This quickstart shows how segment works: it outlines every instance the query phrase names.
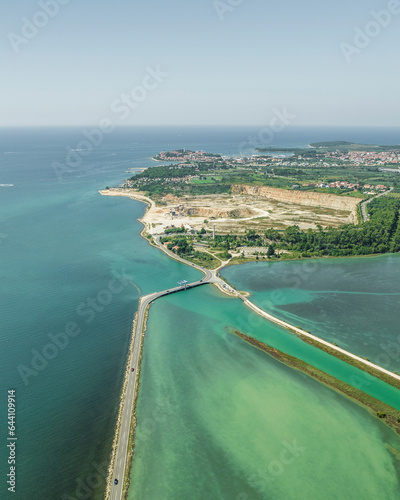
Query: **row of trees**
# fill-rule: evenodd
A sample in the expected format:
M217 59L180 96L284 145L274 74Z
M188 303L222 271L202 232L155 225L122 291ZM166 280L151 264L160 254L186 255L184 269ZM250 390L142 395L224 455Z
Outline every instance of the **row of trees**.
M283 231L272 229L267 230L264 234L259 234L253 230L249 230L243 235L232 234L224 235L216 235L214 239L206 235L204 229L197 234L198 239L205 238L211 247L222 250L227 257L229 250L243 246L258 247L268 247L267 257L275 256L277 250L286 250L295 255L310 256L340 256L365 255L400 251L400 199L389 197L380 197L371 201L368 205L370 220L359 226L352 224L344 225L338 228L331 228L323 229L320 225L316 231L311 229L304 231L295 225L287 228ZM179 255L183 256L193 254L194 250L192 240L183 235L169 236L161 240L169 242L168 248L172 249Z
M305 256L312 255L344 256L353 255L365 255L379 253L396 252L400 251L400 231L399 218L400 200L387 197L374 199L368 206L371 219L359 227L352 224L346 225L339 228L330 228L323 230L320 226L318 231L301 231L298 226L292 226L281 232L274 230L267 230L265 234L266 238L275 242L278 248L285 249L298 252Z
M268 257L274 256L276 250L286 250L304 256L340 256L365 255L400 251L400 225L399 221L400 209L400 199L388 197L381 197L371 201L368 205L370 220L360 226L352 224L344 225L338 228L331 228L323 229L320 225L316 231L311 229L305 231L296 226L291 226L282 231L270 229L259 235L255 230L249 230L243 235L230 234L226 235L217 235L214 240L208 238L210 245L227 251L241 246L258 247L268 247Z

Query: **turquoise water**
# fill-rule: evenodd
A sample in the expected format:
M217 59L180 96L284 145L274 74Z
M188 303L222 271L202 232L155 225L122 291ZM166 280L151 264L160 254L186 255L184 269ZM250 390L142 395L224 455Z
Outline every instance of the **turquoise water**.
M0 454L0 499L9 498L4 478L8 470L6 447L6 393L11 388L17 390L17 492L13 497L19 500L100 499L104 495L104 467L109 457L132 323L139 294L168 288L181 279L194 280L200 275L193 269L171 260L138 236L142 226L136 221L144 212L144 205L128 199L101 197L96 190L122 183L131 168L153 166L152 156L162 150L185 147L232 155L238 151L238 145L257 131L249 129L126 129L116 132L78 166L59 178L52 167L54 161L65 162L66 147L74 148L82 138L82 131L75 129L0 130L0 184L13 184L0 187L0 394L0 412L3 416L1 436L3 443ZM219 320L219 335L225 335L224 345L230 356L237 356L232 346L232 336L222 328L236 326L246 331L249 315L234 302L217 295L219 304L242 312L233 316L236 321ZM324 140L340 132L303 129L277 136L277 144L299 146L315 140ZM178 368L183 379L191 372L190 359L184 360L185 347L178 367L174 356L155 362L171 371L162 388L173 393L177 384L172 376ZM365 142L379 134L380 141L392 143L398 131L347 130L340 136ZM198 303L185 302L187 323L191 325L197 309L209 304L210 290L197 296ZM386 431L379 423L368 421L376 444ZM388 468L388 492L393 484L391 465L380 447L377 452ZM172 321L164 308L158 316L156 306L152 312L152 321ZM225 452L213 458L214 446L207 453L213 465L230 457ZM280 342L291 342L277 330L269 330L268 336L276 336ZM259 411L254 398L248 405L251 416ZM264 331L252 314L255 331L262 335ZM221 398L223 384L230 381L223 377L219 382ZM286 383L286 388L281 397L292 397ZM184 468L187 474L196 475L195 469ZM79 335L65 337L65 329ZM179 457L188 459L181 448ZM245 345L243 353L251 352ZM206 357L214 354L203 351Z
M298 325L331 342L335 342L345 349L364 357L368 357L371 361L392 371L400 371L400 341L398 323L400 318L398 306L400 297L400 254L364 258L311 260L273 263L252 263L241 266L232 266L222 271L222 275L239 289L248 290L252 295L251 300L259 306L291 324Z
M20 143L16 131L1 148L0 184L15 184L11 187L0 187L0 233L4 236L0 241L0 257L2 264L0 274L0 373L1 389L0 408L3 419L0 470L3 480L8 471L5 441L6 397L8 389L17 389L17 492L14 498L36 500L53 500L68 495L75 498L89 493L91 498L102 498L104 489L104 464L108 461L133 320L139 295L173 286L178 279L195 280L201 273L170 259L138 236L142 225L136 220L144 213L144 205L127 199L102 197L97 190L124 180L130 157L135 156L129 143L108 148L92 160L95 165L87 171L80 171L60 183L51 167L51 161L62 153L63 144L74 143L68 135L29 133ZM70 323L75 323L81 334L70 338L64 348L54 348L54 341L48 336L64 332ZM6 482L2 480L0 487L0 498L7 498ZM135 155L145 159L150 153L144 148ZM36 352L43 357L43 349L51 359L38 358ZM110 281L121 275L125 277L122 281ZM87 306L87 301L95 299L94 305ZM16 153L4 155L4 151Z
M268 499L353 499L398 498L400 463L388 446L400 451L400 437L361 407L302 373L287 367L228 332L230 326L243 326L245 311L237 300L226 298L209 286L187 292L159 300L152 306L145 338L140 391L137 412L138 423L129 499L201 499L209 498L233 500ZM268 323L264 327L268 338L278 328Z

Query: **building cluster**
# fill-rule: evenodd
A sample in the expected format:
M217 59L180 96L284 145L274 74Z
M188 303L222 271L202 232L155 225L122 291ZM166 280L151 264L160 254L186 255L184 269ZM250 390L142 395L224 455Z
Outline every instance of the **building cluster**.
M271 160L274 164L274 166L283 166L294 167L292 166L305 167L313 165L309 162L308 162L288 161L290 160L274 157L276 158L271 158ZM331 166L328 164L326 164L326 166ZM320 166L322 165L317 165Z
M346 181L335 181L327 184L321 183L316 186L319 187L337 188L342 189L352 189L354 190L359 189L360 186L357 182L356 184L350 183Z
M197 175L187 175L187 176L164 178L159 177L157 178L146 177L142 177L132 180L128 180L125 185L126 187L130 188L141 187L155 183L166 184L182 183L189 184L193 180L197 180L201 177Z
M168 152L164 151L155 156L154 159L161 161L165 161L178 162L185 161L186 163L195 162L211 163L221 159L221 155L214 155L207 153L203 151L195 151L195 152L183 149L184 150L176 150Z
M301 155L286 157L280 156L267 158L276 166L290 166L307 167L311 166L326 167L336 167L341 164L334 161L336 160L342 162L350 163L350 166L368 165L369 166L380 166L390 164L400 164L400 153L397 151L377 152L355 151L351 151L347 153L338 151L326 152L318 154L313 158L308 157L305 155ZM264 156L263 161L266 161Z
M351 151L347 153L337 153L339 152L331 153L326 152L326 157L338 158L343 161L349 162L353 162L354 165L361 165L359 164L374 166L379 165L392 164L396 164L400 163L400 153L397 151L375 152L358 151Z
M332 181L334 182L327 183L309 184L305 184L304 187L330 188L334 188L350 190L354 190L363 189L379 191L384 191L388 189L388 187L382 184L376 185L367 184L361 185L358 183L352 183L345 181ZM300 187L299 184L291 187L293 188Z
M376 190L381 191L385 191L389 188L385 185L380 184L378 185L364 184L363 189Z

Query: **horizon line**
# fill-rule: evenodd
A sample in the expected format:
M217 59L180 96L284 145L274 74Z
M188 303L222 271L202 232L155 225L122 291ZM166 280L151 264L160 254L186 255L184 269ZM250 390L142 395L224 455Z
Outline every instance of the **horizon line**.
M216 127L220 128L223 127L227 128L250 127L257 127L264 128L268 126L265 124L217 124L185 124L129 124L115 125L115 128L163 127L177 128L180 127ZM366 125L354 124L299 124L295 125L289 125L284 128L286 129L303 128L317 127L324 128L332 127L353 128L400 128L400 124L396 125L386 125L370 124ZM0 125L0 129L21 128L75 128L98 127L98 124L53 124L31 125L25 125L21 124L15 125Z

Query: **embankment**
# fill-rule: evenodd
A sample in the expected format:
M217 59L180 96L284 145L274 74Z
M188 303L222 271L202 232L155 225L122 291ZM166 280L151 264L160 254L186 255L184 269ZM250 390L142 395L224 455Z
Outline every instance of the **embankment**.
M282 352L243 333L235 329L235 334L251 345L265 352L286 365L303 372L322 383L340 392L349 398L366 407L376 416L383 419L385 423L395 429L398 434L400 434L400 411L348 384L318 369L299 359Z
M351 197L339 196L332 194L313 192L307 192L295 190L288 190L266 186L232 185L232 194L237 194L255 196L263 198L267 198L278 201L306 206L320 207L351 212L355 214L357 206L361 199Z

